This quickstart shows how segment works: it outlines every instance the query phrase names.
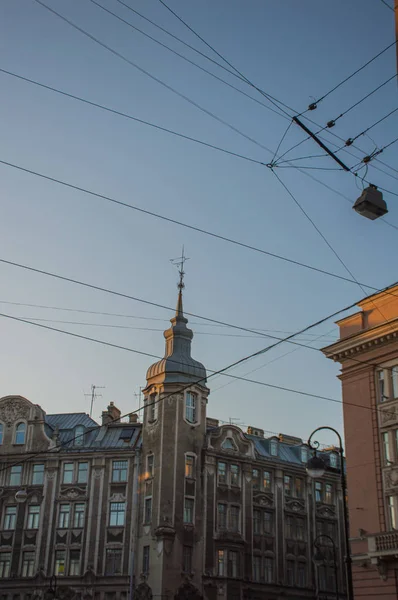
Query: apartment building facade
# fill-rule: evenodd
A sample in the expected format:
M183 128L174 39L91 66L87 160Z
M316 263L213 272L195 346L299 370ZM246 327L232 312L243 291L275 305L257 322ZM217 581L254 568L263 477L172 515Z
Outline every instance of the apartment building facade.
M344 546L339 455L332 449L322 452L328 469L321 481L312 481L305 472L310 450L303 440L281 434L266 437L262 429L251 427L246 431L232 424L223 425L207 416L208 392L205 367L191 357L192 332L187 326L180 289L176 312L165 334L165 357L147 370L142 424L132 414L129 422L120 422L120 412L112 402L98 424L84 413L46 415L42 408L21 397L4 397L0 402L0 600L45 600L56 584L56 597L62 600L138 600L161 599L254 600L325 600L336 595L334 558L337 562L337 583L340 600L344 599ZM317 566L312 561L316 539L325 559Z
M380 596L385 600L395 600L398 596L398 389L398 285L368 297L358 303L359 311L352 315L339 321L340 336L338 341L324 349L324 355L341 364L341 372L347 464L348 496L355 600L379 600Z

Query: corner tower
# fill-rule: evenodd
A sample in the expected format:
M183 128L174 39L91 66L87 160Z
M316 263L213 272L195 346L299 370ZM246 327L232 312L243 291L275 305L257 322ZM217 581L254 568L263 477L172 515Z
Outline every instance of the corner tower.
M203 548L204 522L202 499L201 462L206 430L206 408L209 391L206 385L206 373L205 366L191 357L191 346L193 334L183 313L183 302L184 274L182 261L180 268L179 290L175 315L171 320L171 327L164 332L165 342L165 356L147 370L147 384L144 390L143 460L141 532L139 545L138 572L144 574L155 596L174 597L184 585L193 585L200 591L204 564Z

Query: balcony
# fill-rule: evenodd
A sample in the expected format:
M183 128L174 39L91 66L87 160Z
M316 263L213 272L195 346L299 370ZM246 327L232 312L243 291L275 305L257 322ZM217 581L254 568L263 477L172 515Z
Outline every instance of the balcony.
M398 556L398 531L390 531L392 532L379 533L368 537L368 550L370 558L384 557L391 556L391 557Z

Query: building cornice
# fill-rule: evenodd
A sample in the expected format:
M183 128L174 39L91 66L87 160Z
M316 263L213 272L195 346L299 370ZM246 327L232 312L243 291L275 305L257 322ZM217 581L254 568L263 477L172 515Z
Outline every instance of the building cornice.
M389 344L398 339L398 318L376 327L365 330L343 339L331 345L321 349L325 356L335 361L342 362L349 359L353 356L369 351L376 347Z

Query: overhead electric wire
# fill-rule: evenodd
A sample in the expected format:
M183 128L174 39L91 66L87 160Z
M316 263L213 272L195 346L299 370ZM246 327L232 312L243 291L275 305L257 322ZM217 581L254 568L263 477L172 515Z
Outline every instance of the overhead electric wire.
M199 39L220 58L231 68L249 85L258 91L262 95L281 110L288 116L292 116L280 108L280 104L289 110L293 110L291 108L282 102L273 97L250 81L246 76L233 65L221 54L211 45L202 37L173 10L162 0L158 1L179 20L186 27Z
M135 63L109 46L100 41L100 40L53 9L40 0L33 0L37 3L83 34L88 37L113 54L148 76L155 81L168 89L209 116L228 127L243 137L254 143L272 154L271 150L253 138L245 134L235 127L209 111L205 108L201 106L191 99L139 66ZM249 82L252 86L269 99L269 95L264 92ZM393 194L395 193L379 186L378 187L389 193Z
M356 307L359 301L357 301L347 307L339 310L309 326L284 338L264 333L260 331L222 321L201 315L185 311L186 315L227 327L238 330L261 335L261 336L276 340L272 345L266 348L271 349L284 342L303 347L316 351L319 351L312 346L306 344L293 341L293 338L305 333L310 329L319 325L347 310ZM74 279L11 261L0 258L0 262L12 266L64 281L70 283L119 297L135 301L152 306L174 312L175 309L155 302L143 299L107 288ZM398 295L392 293L388 290L398 284L397 282L382 289L378 289L376 293L380 293L384 292L390 295L395 299ZM378 366L368 361L358 361L367 364ZM355 361L357 359L351 358Z
M388 4L385 0L380 0L385 6L394 12L394 8Z
M240 89L214 73L203 67L194 61L165 44L142 30L130 22L124 19L112 11L102 5L95 0L89 0L89 1L128 26L134 30L137 31L155 43L161 46L180 58L204 72L234 90L274 113L287 119L285 115L278 110L278 111L261 101ZM236 75L231 71L227 70L229 74ZM216 65L221 66L216 61Z
M349 282L355 283L350 279L340 275L336 275L325 270L288 258L267 251L256 247L201 228L139 207L93 191L38 172L0 159L0 164L2 164L55 183L113 203L142 213L198 232L223 241L246 248L247 249L299 266ZM373 286L362 284L366 287L375 291L378 289Z
M318 104L326 98L345 83L348 81L379 57L392 47L396 45L397 41L396 40L387 46L377 54L356 70L337 84L326 93L316 100L313 104Z
M354 275L347 265L327 239L325 236L299 202L292 193L286 185L278 176L274 171L277 178L286 191L296 204L307 219L339 261L347 272L357 283L362 292L366 295L366 292L362 285L356 279ZM379 313L385 322L388 324L388 320L378 305L371 299L370 299L375 308Z
M148 126L173 135L199 144L213 149L242 159L254 163L265 166L265 162L260 161L255 159L215 145L210 143L175 131L151 122L139 118L129 114L95 102L85 99L81 97L59 89L28 78L2 68L0 68L0 72L32 84L86 104L114 114Z
M398 111L398 108L395 108L386 115L368 127L360 133L349 139L354 141L361 136L365 134L370 130L379 124Z
M50 7L40 0L33 0L38 4L60 18L62 20L75 29L102 47L111 53L164 87L199 110L240 135L246 139L272 154L272 151L264 145L255 139L241 131L237 128L220 117L210 111L179 91L141 67L137 64L129 59L125 56L103 42Z

